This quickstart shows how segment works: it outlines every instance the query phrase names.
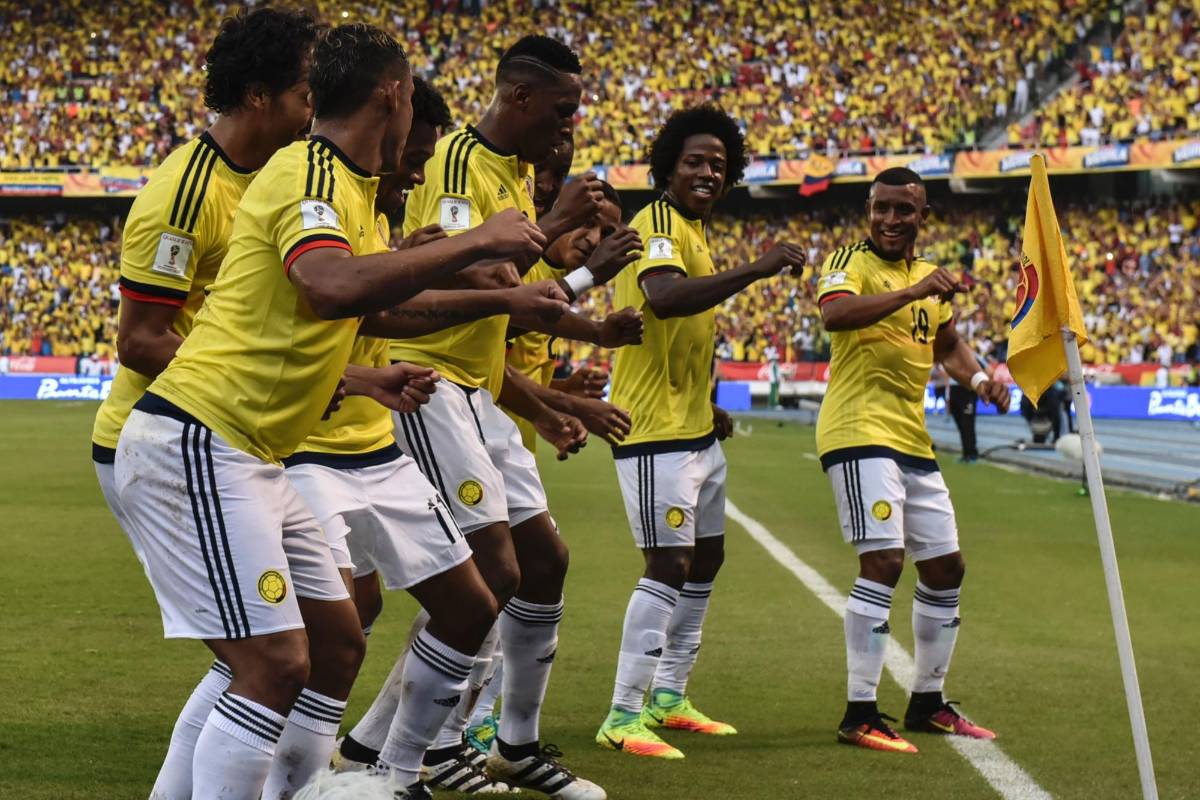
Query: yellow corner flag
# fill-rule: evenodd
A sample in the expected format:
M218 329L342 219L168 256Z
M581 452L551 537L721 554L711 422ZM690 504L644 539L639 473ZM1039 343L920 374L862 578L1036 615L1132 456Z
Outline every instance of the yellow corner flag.
M1014 380L1036 406L1041 395L1066 371L1067 364L1061 331L1066 327L1074 332L1080 345L1087 341L1078 300L1067 263L1065 248L1055 214L1043 156L1039 154L1031 158L1032 177L1028 197L1016 305L1009 333L1008 368Z

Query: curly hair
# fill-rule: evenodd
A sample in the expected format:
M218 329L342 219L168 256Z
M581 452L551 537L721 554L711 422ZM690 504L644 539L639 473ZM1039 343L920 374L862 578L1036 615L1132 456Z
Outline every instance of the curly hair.
M709 134L719 139L725 147L727 168L723 189L731 188L741 181L748 163L744 137L737 122L717 106L705 104L691 108L675 111L667 119L655 137L650 149L650 171L655 187L659 189L666 189L683 149L684 142L688 137L699 134Z
M384 78L401 79L410 69L403 47L391 36L379 28L363 23L353 23L339 26L326 31L316 44L309 78L315 117L320 118L335 118L347 116L362 107Z
M451 126L452 122L450 110L444 98L439 91L422 78L414 75L414 89L412 97L413 115L414 122L423 122L433 127L444 130Z
M219 31L206 55L205 62L206 82L204 100L207 107L218 113L231 111L242 106L250 89L256 86L264 87L273 97L280 94L304 78L303 70L319 31L318 23L306 13L273 9L264 7L248 12L244 9L222 21Z

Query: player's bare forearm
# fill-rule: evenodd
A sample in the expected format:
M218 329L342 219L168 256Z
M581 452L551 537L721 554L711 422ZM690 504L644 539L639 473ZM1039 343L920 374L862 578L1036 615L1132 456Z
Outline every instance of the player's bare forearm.
M464 290L427 290L393 308L365 317L361 329L365 335L389 338L411 338L421 336L487 317L507 313L509 306L507 290Z
M521 417L531 421L542 419L553 413L553 409L540 398L538 390L543 388L538 384L511 367L506 366L504 380L498 400L499 404Z
M533 331L553 335L560 338L599 344L600 330L600 323L573 312L567 312L555 321L549 321L534 315L514 315L511 319L511 326L515 333Z
M897 291L879 294L865 295L855 295L849 294L828 300L820 306L822 319L825 329L830 332L856 330L871 326L915 300L905 288Z
M979 371L979 364L967 343L958 334L953 319L939 328L934 340L934 356L936 361L941 364L952 379L964 386L970 386L972 377Z
M691 316L715 307L760 278L762 274L748 265L702 277L691 278L674 271L650 275L641 281L643 291L651 309L659 319Z
M349 364L344 371L342 380L346 396L361 396L373 398L376 396L376 386L372 379L372 368L353 364Z
M179 310L176 306L141 301L126 297L122 300L118 330L117 344L118 354L121 364L144 376L153 378L163 371L174 357L183 340L171 327Z

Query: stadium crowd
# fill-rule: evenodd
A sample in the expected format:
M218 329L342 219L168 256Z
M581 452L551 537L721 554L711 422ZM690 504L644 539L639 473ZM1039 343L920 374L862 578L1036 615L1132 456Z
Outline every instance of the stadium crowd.
M489 76L503 44L532 28L570 43L596 71L579 113L576 164L637 162L646 159L645 144L670 111L706 99L715 99L744 124L753 154L891 150L939 151L949 146L972 146L987 125L1027 106L1045 67L1068 54L1100 20L1100 0L932 0L902 4L863 0L657 3L650 0L616 0L604 3L503 0L488 3L404 0L386 4L317 0L314 4L324 20L361 20L406 33L405 47L417 72L430 78L450 99L456 120L476 118L490 97ZM200 91L206 36L233 4L205 2L138 0L113 5L81 0L36 4L0 0L0 26L10 34L0 39L0 169L157 164L174 147L198 134L210 121Z
M1088 329L1094 338L1085 355L1091 363L1197 361L1200 283L1200 201L1126 204L1075 204L1062 207L1061 219L1079 281ZM117 279L120 219L92 220L61 216L48 219L18 219L0 225L0 354L111 357L116 334ZM761 361L768 346L775 346L784 360L825 360L829 349L815 303L815 276L823 259L838 243L852 240L863 229L859 207L770 216L718 214L711 223L710 248L722 269L752 260L782 237L807 244L810 265L800 280L784 276L754 284L718 309L721 357L737 361ZM978 353L1002 358L1015 295L1023 209L1015 205L1002 210L978 206L934 212L923 232L921 250L931 261L968 274L974 283L970 293L957 300L960 325ZM569 352L572 360L589 360L593 354L589 345L577 345ZM603 310L604 293L594 293L593 311Z

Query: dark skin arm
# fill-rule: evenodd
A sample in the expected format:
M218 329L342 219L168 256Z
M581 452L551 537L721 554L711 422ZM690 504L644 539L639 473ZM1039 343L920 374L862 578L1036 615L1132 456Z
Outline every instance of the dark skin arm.
M640 282L648 304L659 319L690 316L714 307L756 281L777 274L788 266L798 270L806 264L807 256L801 247L786 243L777 243L762 258L735 268L704 277L688 278L682 272L666 271L648 276Z
M493 258L536 259L545 245L545 238L520 212L510 209L495 215L482 225L461 235L402 250L358 256L338 247L324 247L306 252L292 264L288 276L315 313L323 319L341 319L384 311L413 297L433 284L482 259Z
M366 335L387 338L413 338L465 323L495 315L516 312L530 319L537 319L549 322L563 315L568 308L563 294L554 282L546 281L508 289L474 291L470 290L428 290L396 307L364 319L361 331Z
M117 346L120 363L145 376L153 378L163 371L173 358L183 340L171 327L179 311L178 306L136 300L126 296L121 300Z
M947 298L965 289L954 274L942 267L914 285L891 292L869 295L846 295L827 301L821 305L821 317L826 330L831 332L862 329L874 324L914 301L935 295Z
M941 363L952 378L964 387L971 387L971 379L980 369L979 364L967 343L957 334L954 319L938 328L934 341L934 359ZM976 388L976 392L984 402L994 405L1000 413L1007 413L1010 403L1010 393L1006 384L989 378Z
M539 435L556 448L558 460L565 460L571 453L575 453L586 444L587 432L579 420L556 411L548 406L529 390L531 382L507 367L498 402L519 416L530 421ZM515 381L513 375L519 376Z
M643 329L642 315L630 307L609 315L601 321L589 319L573 312L564 314L558 320L552 321L522 313L513 315L511 330L516 335L524 331L532 330L553 335L565 339L587 342L606 348L614 348L641 342Z
M605 401L568 394L542 385L509 366L506 366L506 381L510 381L524 392L535 397L552 409L579 419L588 431L602 437L611 444L617 444L628 435L631 425L628 413Z
M642 241L637 231L626 226L620 226L616 231L602 239L584 265L593 273L594 286L604 285L619 273L625 266L638 260L642 254ZM570 301L574 302L577 298L564 279L559 279L559 284L567 294Z
M369 397L387 408L404 413L410 413L429 401L430 396L436 389L436 382L441 378L434 369L400 362L389 366L376 368L352 364L348 365L342 379L345 395L357 395Z
M538 221L538 227L545 236L548 243L552 243L561 236L583 225L593 218L599 210L604 197L600 182L594 173L589 172L565 184L553 208Z

